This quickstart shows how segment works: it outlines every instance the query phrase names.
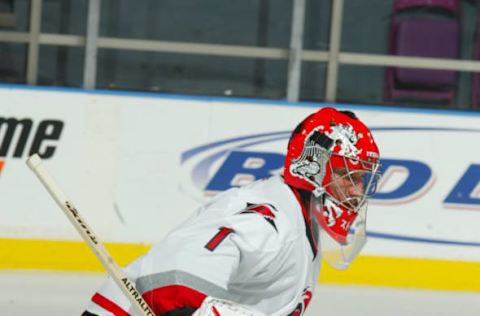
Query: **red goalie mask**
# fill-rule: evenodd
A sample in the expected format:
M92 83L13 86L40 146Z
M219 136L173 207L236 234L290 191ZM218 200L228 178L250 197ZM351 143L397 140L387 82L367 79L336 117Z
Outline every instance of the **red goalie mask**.
M346 246L352 245L352 234L359 234L354 230L361 229L365 235L365 220L367 200L375 192L379 174L379 151L370 131L352 112L344 111L338 111L333 108L324 108L303 120L293 132L290 139L284 170L285 182L293 187L312 192L310 211L317 219L321 227L320 237L327 233L329 238L345 250ZM363 223L363 228L357 226L359 222ZM340 261L349 261L342 257ZM344 258L346 253L341 253Z

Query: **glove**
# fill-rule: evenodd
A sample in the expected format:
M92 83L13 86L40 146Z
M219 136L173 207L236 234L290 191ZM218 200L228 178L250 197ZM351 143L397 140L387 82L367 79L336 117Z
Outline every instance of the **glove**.
M210 297L208 297L203 300L201 307L195 311L195 313L191 316L266 316L266 315L258 311L252 309L243 305L231 301Z

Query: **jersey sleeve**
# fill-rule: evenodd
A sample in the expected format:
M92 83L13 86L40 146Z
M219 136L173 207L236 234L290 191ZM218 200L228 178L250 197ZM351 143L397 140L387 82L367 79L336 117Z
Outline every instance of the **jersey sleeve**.
M130 269L134 272L136 288L157 315L186 315L198 309L207 296L235 301L229 290L230 286L243 281L267 264L265 258L264 251L276 233L275 228L260 214L240 211L226 215L220 211L212 210L187 222L173 231L163 240L156 245ZM129 315L115 312L115 305L124 311L129 312L129 304L115 284L110 279L93 297L88 311L98 315Z
M137 282L138 290L150 301L154 304L154 310L163 313L178 307L198 308L206 296L235 301L231 294L232 285L244 282L245 278L249 278L256 269L260 269L257 264L263 256L263 250L267 248L271 238L276 235L275 229L262 215L251 213L243 213L246 204L242 204L238 206L226 205L229 209L239 209L233 211L225 212L222 208L223 204L211 207L204 213L178 228L153 248L147 257L141 269L146 273Z

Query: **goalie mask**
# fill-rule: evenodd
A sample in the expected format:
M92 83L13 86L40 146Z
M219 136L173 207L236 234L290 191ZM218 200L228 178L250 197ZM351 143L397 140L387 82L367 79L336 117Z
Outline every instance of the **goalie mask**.
M375 193L377 182L379 178L379 151L370 131L352 112L338 111L333 108L324 108L304 119L293 132L289 142L284 171L285 182L293 187L312 192L309 208L310 214L315 216L320 226L319 238L323 258L334 267L338 269L345 269L360 251L366 242L366 217L367 201L370 196Z

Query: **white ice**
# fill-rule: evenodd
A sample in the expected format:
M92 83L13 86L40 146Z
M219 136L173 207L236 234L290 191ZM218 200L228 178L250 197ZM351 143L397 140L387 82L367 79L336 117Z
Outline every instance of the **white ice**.
M450 316L454 315L471 316L480 316L480 293L415 290L392 288L341 286L320 284L308 310L305 316L378 316ZM53 316L80 315L88 300L105 278L105 274L85 273L70 273L27 271L1 271L0 276L0 315L17 316L33 315L38 316Z

